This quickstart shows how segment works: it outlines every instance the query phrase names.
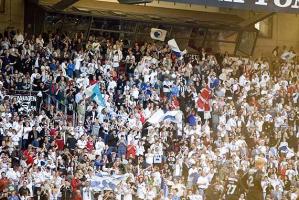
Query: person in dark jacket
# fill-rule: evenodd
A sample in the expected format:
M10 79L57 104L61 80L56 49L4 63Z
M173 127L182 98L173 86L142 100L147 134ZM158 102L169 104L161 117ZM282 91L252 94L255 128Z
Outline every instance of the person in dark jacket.
M67 139L66 143L66 147L70 150L72 151L76 149L77 147L76 148L77 141L74 137L73 135L69 135L71 136Z
M61 200L67 200L71 199L72 191L72 189L69 182L65 182L64 186L63 184L60 190L62 197L61 195Z

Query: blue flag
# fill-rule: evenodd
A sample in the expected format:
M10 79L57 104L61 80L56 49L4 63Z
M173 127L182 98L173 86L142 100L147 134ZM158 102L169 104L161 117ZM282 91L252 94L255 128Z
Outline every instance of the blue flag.
M92 96L91 96L94 101L96 101L97 104L103 107L105 107L106 106L105 101L101 92L98 84L96 84L93 88L92 92Z

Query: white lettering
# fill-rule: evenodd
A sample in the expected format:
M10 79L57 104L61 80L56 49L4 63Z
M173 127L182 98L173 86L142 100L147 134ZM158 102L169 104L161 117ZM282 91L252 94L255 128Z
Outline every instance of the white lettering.
M267 6L269 4L265 1L267 0L259 0L254 4L259 5L263 5Z
M274 4L279 7L286 8L284 7L288 7L292 4L292 0L285 0L285 3L283 4L282 5L281 0L274 0Z
M293 4L291 7L292 8L299 8L299 4L298 6L299 2L299 0L295 0L294 6Z
M23 102L24 101L36 101L36 97L34 96L15 96L17 97L17 101Z

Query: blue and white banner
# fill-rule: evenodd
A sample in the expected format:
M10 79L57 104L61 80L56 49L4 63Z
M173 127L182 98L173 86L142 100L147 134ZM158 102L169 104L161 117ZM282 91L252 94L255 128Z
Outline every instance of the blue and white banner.
M178 110L173 111L169 111L165 112L161 109L160 109L156 111L147 121L152 124L156 124L161 122L162 121L170 121L178 124L182 122L182 115L183 115L182 111Z
M123 181L126 181L129 176L129 174L119 175L100 174L99 174L97 174L93 177L92 177L90 182L92 190L96 191L111 190L116 190L118 185Z

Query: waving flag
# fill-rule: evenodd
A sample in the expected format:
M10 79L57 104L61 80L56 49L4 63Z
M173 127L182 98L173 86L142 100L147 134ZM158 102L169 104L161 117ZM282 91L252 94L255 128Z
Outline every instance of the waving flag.
M154 113L148 120L148 122L152 124L156 124L162 121L164 117L164 113L162 109L160 109Z
M105 101L101 92L98 84L95 84L91 86L87 88L86 87L85 94L88 99L89 97L93 99L98 105L104 107L106 106Z
M197 101L197 106L199 111L210 111L211 107L210 109L210 103L209 101L211 97L211 95L210 91L208 87L206 87L202 89L200 93L199 97Z
M281 55L281 59L286 60L284 61L289 61L293 59L296 55L295 53L291 52L287 52L289 51L285 52Z
M170 48L177 57L180 58L184 56L187 52L187 50L181 51L178 46L175 40L176 39L172 39L168 41L168 44Z
M168 111L164 113L165 112L161 109L160 109L154 113L148 120L149 123L154 124L160 123L162 121L167 120L172 122L177 123L177 124L182 122L182 112L180 110Z
M153 28L152 27L150 35L152 39L162 41L164 41L166 37L167 31L165 30Z

